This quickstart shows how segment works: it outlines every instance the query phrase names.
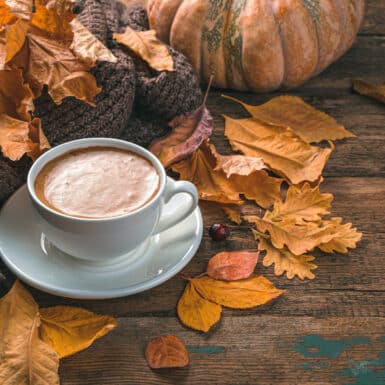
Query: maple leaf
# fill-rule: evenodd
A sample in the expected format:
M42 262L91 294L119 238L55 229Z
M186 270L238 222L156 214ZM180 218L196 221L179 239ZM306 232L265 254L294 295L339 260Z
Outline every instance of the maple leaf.
M247 279L236 281L225 281L217 280L206 276L190 279L190 281L194 286L199 294L206 299L213 302L230 308L241 309L256 307L262 305L283 294L286 291L277 289L269 280L261 276L253 276Z
M153 369L164 368L186 367L189 363L189 355L185 345L178 337L171 335L165 335L153 339L149 342L146 348L145 354L148 365Z
M312 270L317 268L317 264L311 263L316 257L304 254L298 256L293 254L286 249L277 249L269 242L261 237L257 234L255 234L256 239L259 239L258 247L261 251L265 250L266 254L263 260L263 265L268 267L274 264L274 271L275 275L279 276L285 273L288 279L292 279L297 275L301 280L308 279L314 279L315 277Z
M206 140L202 144L190 157L177 163L172 165L172 170L180 174L181 179L188 180L194 183L198 189L200 198L204 200L219 202L219 203L242 204L243 202L239 195L242 194L248 199L253 200L262 207L267 208L276 200L280 197L280 187L282 180L271 177L263 170L255 171L246 176L234 174L227 178L225 172L217 168L217 159L219 155L214 146Z
M225 134L228 138L233 149L241 152L246 155L261 158L271 170L288 179L291 183L296 184L306 181L316 181L321 175L323 169L333 149L332 143L330 143L331 148L320 148L316 146L311 146L297 135L289 128L277 133L273 130L272 134L267 136L259 136L258 131L250 129L254 123L250 120L246 126L244 119L238 120L225 116Z
M118 43L122 44L148 63L151 67L158 71L175 71L173 59L166 45L156 38L156 30L150 30L138 32L128 26L127 26L123 34L116 33L112 34L114 38Z
M385 84L379 85L374 85L367 82L359 79L355 79L353 83L354 90L358 92L359 94L364 95L381 102L385 104Z
M59 385L59 378L58 374L59 358L55 351L48 345L40 339L38 329L40 325L39 311L38 306L27 290L18 282L17 280L11 289L0 301L0 384L5 385Z
M117 326L116 320L112 317L104 315L98 315L81 308L65 306L57 306L53 307L45 308L40 309L41 320L40 333L41 338L56 351L60 358L66 357L87 348L97 339L103 336L112 330Z
M224 97L241 104L253 117L260 121L260 125L272 125L284 127L289 127L302 139L308 143L315 142L319 142L323 140L333 140L354 137L356 136L350 132L343 126L337 123L335 119L304 102L301 98L293 96L282 96L276 97L264 104L257 106L249 105L237 99L227 96Z
M201 331L208 332L212 326L216 324L220 319L222 310L221 306L202 297L196 290L193 284L189 282L186 287L182 296L179 300L177 306L177 313L180 320L184 325L193 329Z
M222 209L230 221L231 221L238 225L242 223L242 220L240 211L233 207L222 207Z
M228 252L224 251L217 254L209 260L207 268L207 273L210 277L218 280L233 281L249 278L253 273L258 260L259 252L248 252L236 251Z

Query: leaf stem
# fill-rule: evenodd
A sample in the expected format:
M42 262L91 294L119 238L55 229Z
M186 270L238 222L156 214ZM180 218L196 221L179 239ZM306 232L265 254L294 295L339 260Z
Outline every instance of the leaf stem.
M253 229L254 233L258 234L261 237L265 239L271 239L270 235L263 233L255 229Z

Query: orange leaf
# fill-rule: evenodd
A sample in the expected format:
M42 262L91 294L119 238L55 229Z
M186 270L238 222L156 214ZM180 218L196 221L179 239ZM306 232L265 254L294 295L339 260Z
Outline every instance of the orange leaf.
M208 262L207 273L210 277L218 280L233 281L249 278L253 273L258 260L259 252L249 252L233 251L231 252L221 252L212 257Z
M98 315L81 308L65 306L57 306L53 307L40 309L41 322L40 332L41 338L57 352L60 358L69 356L87 348L97 339L103 336L112 330L117 326L116 320L112 317L104 315Z
M229 219L231 221L238 225L242 223L241 213L237 209L230 207L222 207L222 209L226 215Z
M197 186L201 199L222 203L243 204L240 194L244 194L247 199L253 200L261 206L267 208L276 200L280 197L280 187L282 180L271 177L263 170L255 171L246 176L234 174L228 179L222 170L217 170L217 159L219 155L216 151L215 147L205 140L196 152L186 159L173 165L172 169L180 174L181 179L192 181Z
M202 276L204 277L191 279L190 281L195 287L197 291L200 295L208 300L227 307L239 309L250 308L262 305L283 294L286 291L277 289L269 280L261 276L253 276L247 279L236 281L226 281L216 280L210 277Z
M385 84L379 85L373 85L369 83L362 80L356 79L353 84L354 86L354 90L363 95L367 96L383 103L385 103Z
M215 169L224 171L228 179L233 175L247 176L251 174L255 171L259 171L267 168L261 158L237 155L224 156L216 153L217 165Z
M178 300L177 310L178 316L181 322L186 326L196 330L208 332L212 326L218 322L221 316L221 306L205 299L198 293L192 283L189 282L186 287L182 297Z
M189 363L189 355L185 345L180 339L175 336L169 335L164 335L151 340L147 346L145 354L148 365L153 369L164 368L186 367Z
M315 142L319 142L323 140L333 140L354 137L356 136L344 128L345 127L337 123L335 119L304 102L301 98L293 96L280 96L272 99L266 103L258 106L249 105L234 98L225 96L225 97L241 104L251 115L262 123L286 127L290 127L298 136L308 143Z

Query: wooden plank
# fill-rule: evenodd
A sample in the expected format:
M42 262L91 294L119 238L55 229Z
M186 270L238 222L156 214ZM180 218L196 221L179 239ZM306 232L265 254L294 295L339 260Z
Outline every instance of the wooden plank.
M385 22L384 18L385 10L385 2L382 0L366 0L366 13L364 21L359 34L385 34Z
M378 354L384 354L385 341L381 339L385 325L384 318L337 318L320 319L309 317L283 317L263 316L250 318L231 316L225 313L217 327L207 335L188 330L181 326L174 317L120 318L117 330L97 342L91 348L61 361L61 384L66 385L186 384L246 384L267 385L271 384L290 385L321 385L341 383L348 380L341 372L353 372L356 378L366 372L359 368L367 363L367 372L379 373L383 368ZM191 364L188 368L168 370L152 370L147 367L143 353L147 342L152 338L164 334L176 334L196 353L191 353ZM380 382L365 382L365 384L379 385ZM378 363L378 367L372 366Z

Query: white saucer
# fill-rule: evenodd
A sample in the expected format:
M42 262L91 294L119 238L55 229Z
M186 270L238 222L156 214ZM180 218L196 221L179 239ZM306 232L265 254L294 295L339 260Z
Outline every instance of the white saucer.
M34 287L53 294L71 298L90 299L99 299L120 297L144 291L161 284L172 277L185 267L195 254L200 244L202 238L203 224L199 207L185 220L158 235L151 238L131 254L113 261L109 264L89 263L72 257L60 251L46 240L34 218L26 186L23 186L10 198L3 208L0 214L0 253L3 260L10 270L22 280ZM177 194L167 206L168 211L172 209L174 200L178 202L178 206L190 198L184 194Z

